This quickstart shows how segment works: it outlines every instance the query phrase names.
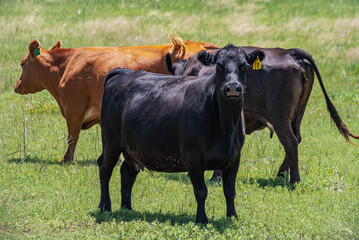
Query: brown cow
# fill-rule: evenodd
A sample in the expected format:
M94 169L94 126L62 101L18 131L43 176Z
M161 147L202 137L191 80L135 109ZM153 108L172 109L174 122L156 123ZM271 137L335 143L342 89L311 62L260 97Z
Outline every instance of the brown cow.
M167 45L144 46L128 47L95 47L62 49L60 40L49 50L43 49L37 40L32 41L29 45L29 50L21 61L22 71L22 75L15 85L15 92L21 94L35 93L47 89L58 103L62 114L66 120L68 128L68 149L62 161L66 162L72 160L81 129L87 129L100 122L100 118L104 79L107 73L111 70L118 67L136 70L144 70L158 73L169 74L166 64L164 60L167 53L170 53L174 62L184 58L189 58L197 52L206 49L219 47L209 43L185 41L178 37L171 37L171 43Z

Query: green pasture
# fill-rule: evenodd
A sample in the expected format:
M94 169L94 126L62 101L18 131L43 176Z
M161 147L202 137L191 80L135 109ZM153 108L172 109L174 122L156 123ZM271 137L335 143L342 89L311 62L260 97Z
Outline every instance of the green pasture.
M359 147L346 143L331 121L317 79L315 82L302 124L302 142L299 147L299 154L301 181L293 191L286 179L276 177L277 171L284 158L284 152L276 136L270 139L268 129L247 136L236 183L236 209L240 219L226 219L225 214L225 202L221 182L209 182L211 172L206 173L208 196L206 203L209 224L205 226L195 224L196 204L191 183L185 173L169 174L144 171L140 173L134 186L132 203L134 211L120 210L120 176L119 165L115 168L110 184L113 212L101 214L97 208L100 198L100 187L96 160L101 152L101 129L97 126L81 133L73 163L64 165L59 162L66 150L67 128L56 103L47 91L23 96L14 93L13 86L21 74L20 61L27 51L29 43L35 39L39 40L44 48L49 49L60 39L64 48L90 46L128 46L150 44L167 44L171 33L189 40L211 42L223 46L230 42L236 45L252 45L264 47L301 48L309 52L317 62L329 95L345 123L354 134L359 134L359 0L244 1L218 0L193 0L189 1L163 0L114 1L108 0L0 0L0 239L359 239Z

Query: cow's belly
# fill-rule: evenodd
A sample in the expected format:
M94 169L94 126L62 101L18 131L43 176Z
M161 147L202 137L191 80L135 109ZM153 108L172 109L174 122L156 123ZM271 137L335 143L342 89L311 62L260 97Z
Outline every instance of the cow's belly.
M96 124L100 122L100 118L101 118L100 114L100 110L97 106L93 105L93 106L87 108L84 114L82 126L82 129L87 129Z
M177 155L166 154L161 152L155 151L156 150L146 152L140 151L135 151L127 149L126 148L126 152L136 161L134 162L148 169L153 171L166 172L182 172L187 171L187 168L185 163L181 157ZM131 159L126 159L129 160L131 163Z

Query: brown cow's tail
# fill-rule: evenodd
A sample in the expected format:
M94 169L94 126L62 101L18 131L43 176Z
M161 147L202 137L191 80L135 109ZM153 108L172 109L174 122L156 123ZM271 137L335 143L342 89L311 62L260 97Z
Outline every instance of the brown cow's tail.
M320 73L316 64L314 60L311 55L304 51L305 50L294 48L296 49L291 49L294 51L292 55L301 58L306 59L311 65L316 74L320 84L321 88L326 100L327 108L331 116L332 120L333 120L342 136L349 142L355 145L357 145L352 142L351 142L349 137L356 138L354 139L359 139L359 136L352 134L344 123L341 119L335 107L329 98L329 97L324 86Z

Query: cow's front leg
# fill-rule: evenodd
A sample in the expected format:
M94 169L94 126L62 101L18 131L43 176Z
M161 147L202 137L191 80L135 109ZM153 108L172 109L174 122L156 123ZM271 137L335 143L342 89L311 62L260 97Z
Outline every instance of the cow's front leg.
M206 224L208 223L208 219L206 214L205 211L205 202L207 195L207 188L204 181L204 168L201 162L200 155L201 154L193 152L190 157L189 163L188 166L188 173L192 183L194 191L194 193L197 203L197 208L196 221L197 223Z
M238 218L236 212L234 203L235 193L235 182L238 170L240 160L240 156L238 156L238 158L233 165L229 167L224 171L222 173L223 186L224 194L226 199L227 213L227 217L229 217L233 216L237 218Z
M68 162L73 160L74 155L77 142L79 138L80 130L81 132L82 119L81 115L78 115L66 114L65 118L66 118L67 125L68 129L68 147L67 151L62 160L62 162Z

